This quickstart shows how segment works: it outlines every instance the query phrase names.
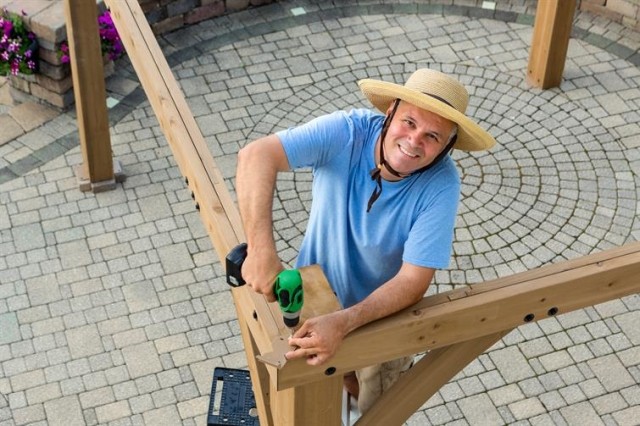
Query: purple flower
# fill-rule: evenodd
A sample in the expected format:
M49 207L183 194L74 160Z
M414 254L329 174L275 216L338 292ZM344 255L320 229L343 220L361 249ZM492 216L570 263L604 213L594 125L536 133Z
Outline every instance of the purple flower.
M13 29L13 24L10 20L6 20L4 23L4 34L8 36L10 35Z
M9 13L5 8L1 8L0 13L0 73L5 76L8 72L12 75L17 75L20 73L31 74L38 69L37 56L37 51L33 50L29 50L28 46L37 41L35 34L27 29L22 20L26 14L23 9L20 14Z

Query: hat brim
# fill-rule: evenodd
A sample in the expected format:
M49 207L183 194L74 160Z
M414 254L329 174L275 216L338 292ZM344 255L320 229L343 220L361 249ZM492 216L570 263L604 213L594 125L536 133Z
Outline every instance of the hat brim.
M362 92L377 109L384 113L395 99L400 99L418 107L439 115L454 122L458 125L457 139L454 148L466 151L477 151L491 149L496 143L495 139L479 125L454 108L435 98L397 84L371 79L364 79L357 82Z

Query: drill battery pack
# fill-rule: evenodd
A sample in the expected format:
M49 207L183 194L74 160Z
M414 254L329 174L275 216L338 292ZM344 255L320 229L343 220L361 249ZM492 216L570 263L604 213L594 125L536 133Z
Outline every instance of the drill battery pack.
M207 422L207 426L259 426L259 420L249 372L244 370L216 367L213 376L212 387Z

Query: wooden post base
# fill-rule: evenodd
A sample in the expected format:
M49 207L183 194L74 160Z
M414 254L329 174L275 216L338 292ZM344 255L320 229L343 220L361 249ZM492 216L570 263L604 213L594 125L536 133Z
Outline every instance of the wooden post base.
M126 180L126 176L119 161L113 159L113 178L97 182L91 182L84 169L83 165L76 166L75 170L75 174L80 191L85 192L90 192L96 193L108 191L115 189L117 183L121 183Z

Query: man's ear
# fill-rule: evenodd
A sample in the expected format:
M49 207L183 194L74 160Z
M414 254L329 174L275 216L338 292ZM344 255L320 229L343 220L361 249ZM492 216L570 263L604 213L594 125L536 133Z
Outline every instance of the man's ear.
M394 110L395 106L400 103L400 99L396 99L390 103L388 108L385 113L386 116L390 116Z

